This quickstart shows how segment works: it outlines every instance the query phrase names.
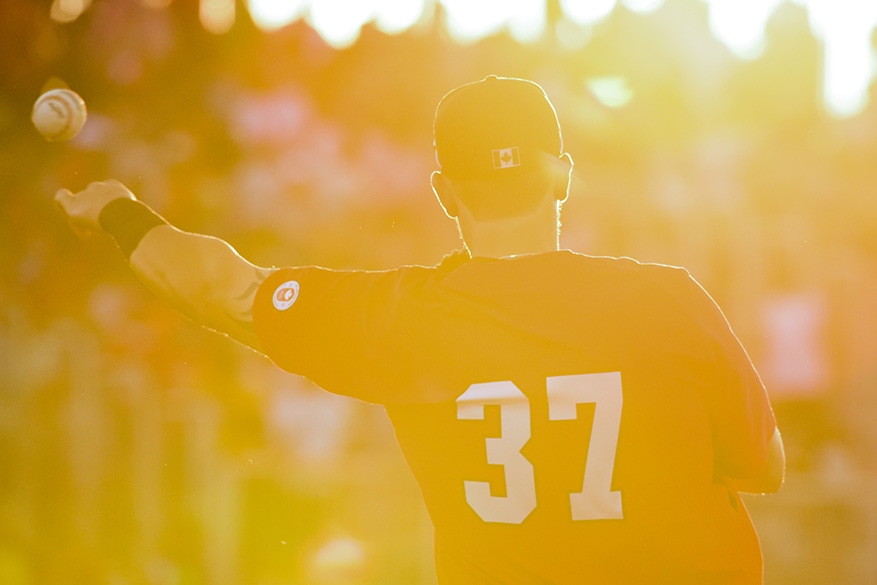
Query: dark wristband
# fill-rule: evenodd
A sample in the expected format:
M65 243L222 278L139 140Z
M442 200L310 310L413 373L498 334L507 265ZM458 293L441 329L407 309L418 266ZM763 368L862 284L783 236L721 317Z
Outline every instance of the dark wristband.
M145 235L153 228L160 225L168 225L167 221L157 214L142 202L126 198L118 198L107 203L101 211L98 220L101 228L107 233L113 237L127 260L131 255Z

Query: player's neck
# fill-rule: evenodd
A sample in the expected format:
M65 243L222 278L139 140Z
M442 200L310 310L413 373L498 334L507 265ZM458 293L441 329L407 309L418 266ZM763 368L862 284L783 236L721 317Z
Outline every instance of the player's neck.
M559 250L559 222L555 208L551 213L543 212L520 217L488 221L468 221L461 224L461 231L467 248L473 257L495 258L555 251Z

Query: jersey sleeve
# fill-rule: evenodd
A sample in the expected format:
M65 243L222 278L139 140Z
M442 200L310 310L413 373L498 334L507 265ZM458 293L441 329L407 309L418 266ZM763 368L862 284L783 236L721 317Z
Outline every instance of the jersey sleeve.
M766 389L755 367L722 311L710 295L685 270L679 270L685 281L681 287L681 300L693 315L703 335L702 348L705 353L705 362L710 370L705 378L712 386L705 389L705 398L712 425L718 475L739 478L747 478L758 474L767 463L769 442L776 428L776 422Z
M405 363L396 356L400 343L394 332L398 300L417 287L430 276L430 268L420 267L382 272L354 271L336 271L315 267L279 269L263 282L257 294L253 310L254 326L263 350L270 359L283 369L306 377L327 391L379 403L398 401L406 390L405 376L400 364Z

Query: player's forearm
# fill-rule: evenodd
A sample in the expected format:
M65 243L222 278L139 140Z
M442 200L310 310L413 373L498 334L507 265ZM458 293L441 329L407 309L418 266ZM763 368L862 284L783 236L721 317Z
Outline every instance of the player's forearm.
M154 292L188 317L204 326L226 334L257 350L258 344L252 326L252 300L259 283L267 276L268 271L258 268L244 259L226 242L217 238L182 231L170 225L161 225L148 230L130 255L130 265L142 281Z
M55 196L55 201L76 233L83 235L102 231L112 236L136 273L155 292L198 323L224 333L258 350L258 343L253 330L251 313L256 291L270 271L256 267L244 259L227 243L216 238L184 232L173 227L163 218L137 199L125 185L115 180L91 182L82 192L74 193L67 189L60 189Z

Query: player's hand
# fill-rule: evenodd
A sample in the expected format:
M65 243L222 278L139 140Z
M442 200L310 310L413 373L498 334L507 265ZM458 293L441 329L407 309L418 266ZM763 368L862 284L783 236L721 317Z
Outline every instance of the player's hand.
M54 198L56 204L65 216L75 233L81 237L87 237L101 230L99 219L100 213L106 204L115 199L122 198L136 199L132 192L120 182L115 180L109 180L100 182L93 182L82 191L74 193L67 189L63 188L58 191Z

